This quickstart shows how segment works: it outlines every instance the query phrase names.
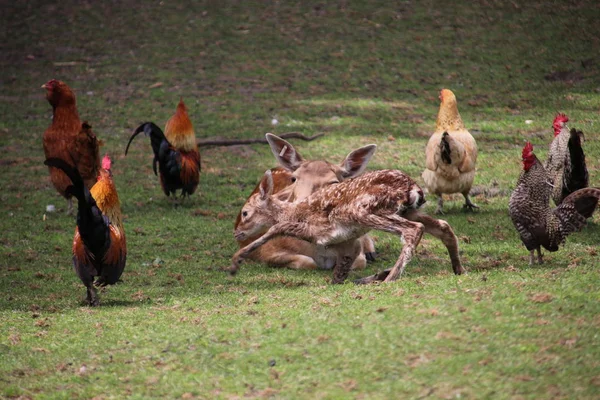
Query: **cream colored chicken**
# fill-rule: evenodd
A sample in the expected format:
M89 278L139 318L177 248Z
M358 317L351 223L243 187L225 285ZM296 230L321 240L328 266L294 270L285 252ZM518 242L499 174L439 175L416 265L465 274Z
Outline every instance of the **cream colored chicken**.
M430 138L426 148L426 168L422 174L426 188L439 197L436 213L440 214L443 210L443 201L442 194L462 193L465 198L465 208L472 210L479 207L470 201L469 194L474 179L477 156L477 146L474 138L465 127L458 110L456 98L452 91L443 88L440 93L440 107L437 118L436 130Z

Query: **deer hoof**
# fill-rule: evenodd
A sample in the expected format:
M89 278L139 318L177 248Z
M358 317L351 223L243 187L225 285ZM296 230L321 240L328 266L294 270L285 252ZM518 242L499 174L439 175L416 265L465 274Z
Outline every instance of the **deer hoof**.
M359 279L354 281L355 284L368 284L376 282L381 282L385 280L388 276L391 270L392 269L388 269L380 272L376 274Z
M368 262L372 262L376 261L377 253L375 252L368 252L364 254Z

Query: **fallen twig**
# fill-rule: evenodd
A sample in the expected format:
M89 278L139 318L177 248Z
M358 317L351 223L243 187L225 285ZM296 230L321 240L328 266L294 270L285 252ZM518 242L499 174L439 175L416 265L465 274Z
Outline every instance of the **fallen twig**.
M228 146L245 144L268 143L265 138L257 138L253 139L202 139L198 140L198 147L215 146ZM319 133L312 136L308 137L298 132L289 132L278 135L280 138L287 139L300 139L306 141L311 141L315 139L324 135L324 133Z

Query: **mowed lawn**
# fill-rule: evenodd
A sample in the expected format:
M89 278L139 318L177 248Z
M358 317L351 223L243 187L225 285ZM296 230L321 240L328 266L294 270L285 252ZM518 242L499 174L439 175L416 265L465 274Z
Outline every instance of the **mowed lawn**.
M0 146L0 397L9 399L124 398L244 399L248 398L307 399L489 398L498 399L597 399L600 395L600 216L596 213L584 231L571 235L559 252L546 254L544 265L528 266L528 254L509 219L507 205L521 168L521 148L531 140L540 159L545 160L556 112L567 112L571 126L582 130L591 185L600 186L600 4L596 1L464 1L211 2L65 2L3 2L1 15ZM441 88L454 90L463 120L478 142L480 153L472 200L482 207L475 214L462 212L462 196L447 196L444 216L459 237L462 260L469 274L454 277L446 250L437 239L425 235L403 277L392 283L357 287L351 280L392 266L401 251L401 241L389 234L374 232L379 258L342 285L330 285L331 271L293 271L247 262L233 278L224 271L238 247L232 235L235 216L265 170L277 164L265 144L224 147L201 146L202 170L198 192L178 205L165 197L153 172L149 138L138 137L124 156L126 142L137 125L150 120L163 127L181 97L186 102L198 139L248 139L289 132L326 135L311 142L291 141L306 159L325 159L338 164L351 150L370 143L379 145L368 169L399 168L422 184L426 141L434 129ZM73 271L71 248L75 221L49 181L41 140L53 113L40 86L52 78L63 80L76 91L80 116L91 124L111 156L127 232L128 257L122 283L100 291L100 308L85 306L85 289ZM432 213L437 199L430 195L424 209Z

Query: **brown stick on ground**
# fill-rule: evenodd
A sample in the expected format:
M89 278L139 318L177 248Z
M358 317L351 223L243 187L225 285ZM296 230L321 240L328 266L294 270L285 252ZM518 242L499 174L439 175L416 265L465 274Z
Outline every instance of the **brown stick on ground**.
M199 147L214 146L229 146L247 144L252 144L261 143L268 144L267 140L264 138L257 138L255 139L204 139L200 139L197 143ZM286 139L294 138L299 139L306 141L311 141L324 135L324 133L315 134L314 136L308 137L298 132L290 132L279 135L279 137Z

